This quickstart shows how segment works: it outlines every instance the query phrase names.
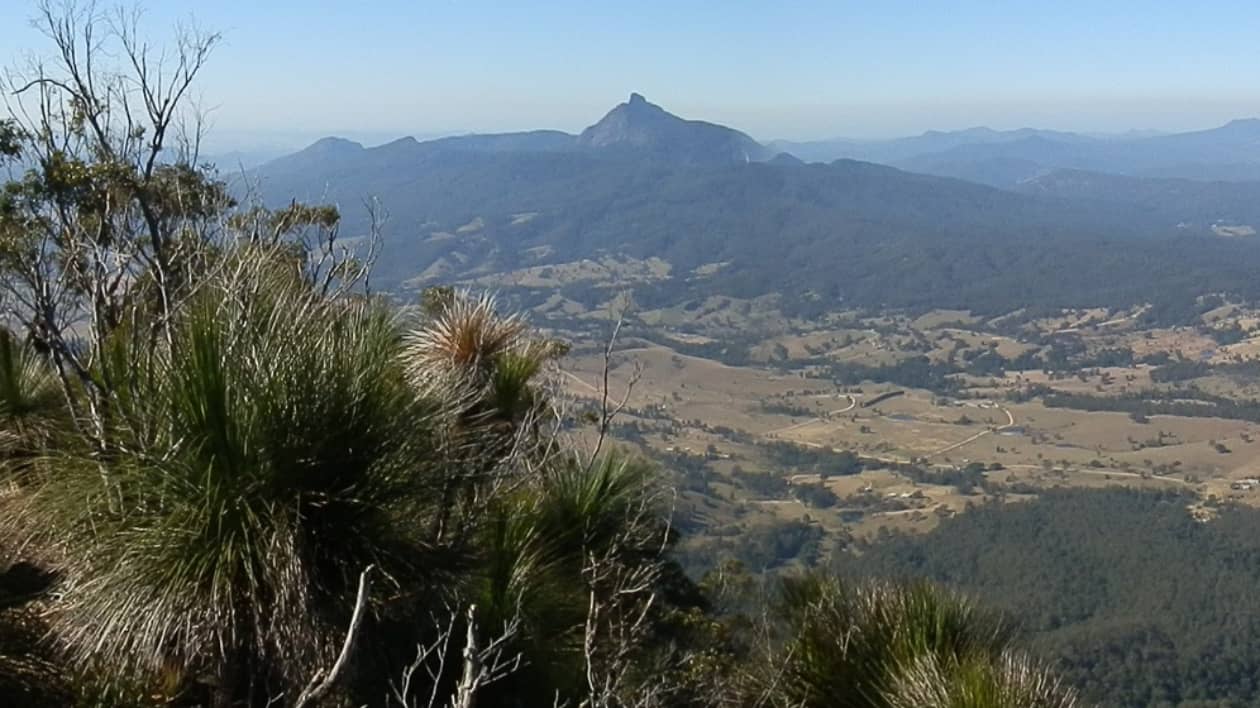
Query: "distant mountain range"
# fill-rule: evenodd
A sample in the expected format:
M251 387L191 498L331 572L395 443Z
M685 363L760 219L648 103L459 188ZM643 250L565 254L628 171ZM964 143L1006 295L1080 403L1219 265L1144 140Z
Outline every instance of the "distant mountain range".
M487 152L620 152L667 162L691 164L719 164L767 161L783 153L805 163L850 159L889 165L914 172L958 178L999 187L1010 187L1058 169L1081 170L1142 177L1177 178L1205 181L1260 181L1260 119L1240 119L1210 130L1168 134L1133 131L1122 135L1104 136L1027 128L1005 131L979 127L956 131L929 131L919 136L873 141L841 139L806 142L772 141L763 145L743 132L712 123L679 118L635 93L579 135L550 130L497 134L472 134L418 142L408 138L379 147L392 149L402 143L426 153L444 150ZM319 141L303 152L320 156L338 145L338 159L368 150L355 142L331 138Z
M1087 170L1137 176L1170 177L1203 180L1260 180L1260 119L1243 119L1214 129L1176 134L1096 137L1073 133L1030 129L1003 131L980 128L951 132L931 131L920 136L883 141L863 142L840 140L803 143L771 142L772 149L789 152L808 161L829 161L842 158L858 159L892 165L916 172L948 176L1004 187L1059 169Z
M1226 292L1260 299L1260 240L1248 238L1260 220L1260 182L1204 182L1177 175L1260 169L1260 121L1237 121L1217 130L1161 136L1104 139L1067 133L978 129L874 143L759 144L742 132L721 125L679 118L635 94L579 135L550 131L460 136L422 142L407 138L371 148L332 137L262 166L253 173L266 201L328 200L342 205L350 232L361 227L356 206L367 196L377 197L392 215L377 282L401 290L437 283L478 279L510 285L522 270L595 259L655 260L664 270L635 296L663 307L711 295L781 295L786 307L804 313L844 306L921 308L951 306L998 313L1028 306L1127 305L1160 301L1156 312L1182 312L1200 294ZM819 164L830 149L918 168L923 174L846 158ZM600 302L602 285L589 282L561 287L568 298Z
M509 153L600 153L602 157L624 156L633 159L648 159L677 164L709 165L763 161L773 156L769 149L742 132L708 122L682 119L649 102L640 94L632 93L628 101L613 108L599 121L577 135L550 130L495 134L474 134L448 137L421 142L408 137L371 149L358 143L338 138L326 138L293 155L276 160L267 165L266 171L302 169L309 165L324 169L360 160L372 163L380 159L412 158L446 152Z

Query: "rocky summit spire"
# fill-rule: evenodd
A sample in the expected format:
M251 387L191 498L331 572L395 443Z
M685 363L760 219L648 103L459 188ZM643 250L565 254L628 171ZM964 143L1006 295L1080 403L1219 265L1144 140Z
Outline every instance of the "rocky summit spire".
M643 95L636 92L630 94L628 101L615 107L597 123L584 130L578 138L578 145L589 148L620 148L652 153L661 158L673 161L693 163L723 163L757 161L767 157L765 148L744 133L723 126L700 121L685 120L648 101Z

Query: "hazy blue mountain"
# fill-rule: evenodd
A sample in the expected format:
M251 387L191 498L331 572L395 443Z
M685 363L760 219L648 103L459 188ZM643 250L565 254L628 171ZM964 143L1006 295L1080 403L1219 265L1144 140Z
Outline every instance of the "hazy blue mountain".
M746 134L730 128L702 121L682 119L649 102L640 94L632 93L628 101L615 107L598 122L584 130L577 139L578 145L585 148L593 148L644 151L658 157L684 162L712 164L766 160L774 154Z
M808 162L828 162L838 159L856 159L887 164L892 164L927 154L938 153L962 146L1012 142L1033 137L1041 137L1066 143L1089 142L1093 138L1071 133L1027 128L1009 131L997 131L985 126L956 131L929 131L917 136L884 140L863 141L840 139L807 142L773 141L768 145L773 149L788 152Z
M423 143L432 149L448 149L492 152L515 151L555 151L576 149L576 137L570 134L553 130L537 130L533 131L499 134L473 134L447 137Z
M908 170L972 180L997 186L1010 186L1056 169L1073 169L1129 175L1212 180L1260 180L1260 119L1246 119L1208 130L1138 138L1105 140L1076 137L1071 140L1051 134L1040 134L1009 141L963 143L942 151L922 154L889 162ZM995 165L1013 166L1020 165L1018 169L994 170Z
M339 169L343 166L364 158L368 150L361 143L338 137L325 137L297 152L266 162L258 168L274 175L299 174L310 171L325 172Z
M962 144L940 152L926 153L895 161L897 166L910 171L957 178L1002 187L1010 186L1057 168L1106 171L1113 161L1108 158L1115 146L1101 141L1068 142L1038 135L1002 142Z
M590 152L621 159L647 159L697 165L765 161L785 153L804 162L830 162L836 159L852 159L894 166L909 171L955 178L1006 188L1060 169L1167 178L1179 178L1212 181L1260 181L1260 119L1241 119L1214 129L1170 134L1136 131L1114 136L1090 136L1067 132L1026 128L1002 131L979 127L956 131L930 131L917 136L879 141L832 140L809 142L774 141L763 146L743 132L712 123L681 118L635 94L578 135L550 130L497 134L470 134L423 141L406 138L370 149L345 139L327 138L267 166L271 172L287 168L304 170L308 164L352 163L362 158L369 166L400 159L404 164L438 152Z
M1161 302L1157 311L1183 317L1198 293L1229 292L1260 298L1260 239L1243 237L1246 229L1219 230L1255 222L1251 185L1217 185L1054 171L1046 162L1070 162L1093 166L1100 158L1095 139L1063 140L1040 134L1007 135L1003 142L958 145L934 156L926 168L943 170L975 153L972 172L1008 190L855 160L805 164L790 154L755 163L747 135L722 126L678 118L634 96L578 137L553 132L461 137L422 142L407 138L373 148L334 138L263 166L254 173L263 198L276 205L294 198L338 203L343 207L347 235L361 231L363 199L374 196L390 212L390 220L375 282L396 291L591 258L658 258L669 264L671 276L635 290L640 302L668 305L716 293L738 296L781 295L786 307L805 313L847 306L923 308L962 307L1002 313L1025 306L1084 306ZM566 285L567 296L586 302L604 301L597 285Z
M708 122L683 119L649 102L637 93L578 135L552 130L542 130L497 134L470 134L420 141L408 137L370 148L342 138L324 138L298 152L269 162L260 172L274 176L281 173L295 173L296 178L316 177L329 171L378 170L387 165L405 168L400 177L406 177L406 166L413 166L442 154L503 153L586 153L599 159L646 160L693 164L742 163L769 159L774 154L742 132Z
M799 158L787 152L780 152L768 161L770 164L799 166L807 163Z
M226 172L235 172L242 169L249 170L285 155L287 151L275 149L246 149L244 150L228 150L201 156L201 162L213 164L220 170Z
M1135 157L1148 152L1159 155L1158 162L1179 161L1205 163L1260 163L1260 118L1237 119L1219 128L1152 137L1123 143L1139 150L1132 153Z
M1135 131L1113 136L1092 136L1066 132L1030 129L998 131L983 127L948 132L930 131L919 136L879 141L832 140L796 143L776 140L770 146L810 162L849 158L888 164L911 171L958 178L1006 188L1057 169L1069 169L1142 176L1204 180L1260 180L1260 119L1241 119L1214 129L1170 134L1153 134L1149 131Z

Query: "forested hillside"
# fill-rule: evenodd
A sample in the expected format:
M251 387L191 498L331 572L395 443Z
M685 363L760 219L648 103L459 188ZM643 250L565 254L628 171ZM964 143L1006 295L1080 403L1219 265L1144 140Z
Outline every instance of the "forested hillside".
M1179 228L1172 211L1134 212L1131 207L1098 201L1075 202L1023 196L968 183L917 175L866 163L840 162L830 165L761 164L697 167L568 152L481 152L436 150L411 142L354 152L343 159L300 154L260 172L262 191L273 202L321 195L347 206L347 230L365 229L357 204L371 193L391 213L378 282L393 288L438 260L454 265L433 281L611 255L665 260L671 275L641 292L647 302L672 304L714 293L745 297L777 291L799 312L828 307L969 308L998 314L1025 306L1126 306L1165 299L1185 303L1202 293L1229 292L1248 299L1260 295L1253 273L1260 264L1260 247L1250 240L1220 238L1202 221ZM694 269L721 262L725 266L704 278L691 274Z
M1200 522L1186 512L1191 496L1117 490L1048 492L1034 502L981 507L945 522L927 536L889 538L840 563L845 573L928 579L974 594L1018 620L1034 646L1052 658L1085 696L1106 706L1251 706L1260 700L1260 648L1254 640L1260 630L1260 608L1254 598L1260 583L1260 510L1222 507L1211 522Z
M604 258L661 259L670 270L635 294L648 306L674 305L713 294L743 297L782 294L785 309L806 315L837 307L928 309L944 306L995 315L1024 307L1124 307L1155 302L1154 312L1186 311L1188 302L1205 293L1225 293L1248 301L1260 297L1254 273L1260 266L1260 246L1245 237L1258 224L1252 183L1209 183L1036 170L1037 179L1018 184L1018 193L851 160L809 165L786 157L765 162L749 137L725 127L678 118L640 98L619 106L579 138L552 131L461 137L424 142L406 139L371 148L330 139L259 168L239 190L255 190L269 205L280 206L292 199L328 200L343 206L346 231L355 236L371 227L362 204L369 199L389 215L378 284L396 290L498 273L511 283L514 270ZM997 151L1031 140L1073 151L1097 142L1037 133L982 143ZM574 291L566 296L586 302L592 294Z

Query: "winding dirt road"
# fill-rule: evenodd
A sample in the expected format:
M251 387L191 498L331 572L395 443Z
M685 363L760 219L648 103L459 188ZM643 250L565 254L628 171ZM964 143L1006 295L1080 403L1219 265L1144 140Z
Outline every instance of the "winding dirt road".
M781 433L792 431L815 423L824 422L830 418L853 410L857 405L857 401L855 397L849 394L834 394L838 397L843 396L849 399L849 405L843 409L835 411L829 412L824 416L816 417L778 429L769 431L764 435L776 436ZM831 394L827 394L826 397L831 397Z

